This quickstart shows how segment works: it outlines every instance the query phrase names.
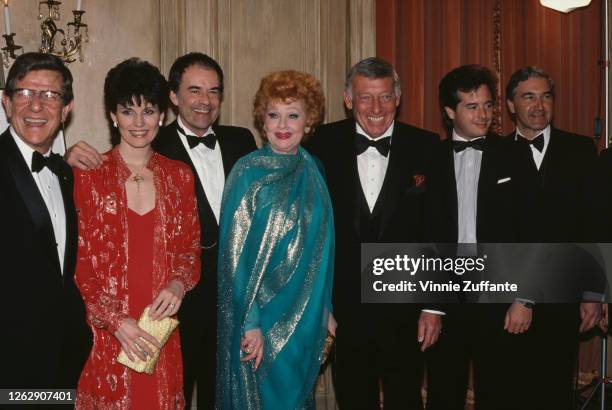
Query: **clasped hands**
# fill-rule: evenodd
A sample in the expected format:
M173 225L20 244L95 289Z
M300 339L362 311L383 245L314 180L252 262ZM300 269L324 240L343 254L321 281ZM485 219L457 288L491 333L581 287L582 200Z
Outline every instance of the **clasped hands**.
M240 360L243 362L255 359L254 367L253 370L256 371L261 363L263 357L264 345L263 336L260 328L255 328L245 331L245 332L241 341L241 351L244 352L244 356ZM335 337L336 333L337 323L332 313L330 313L328 319L327 329L330 334Z
M149 343L156 348L160 350L161 346L157 339L139 327L137 321L133 318L129 317L121 321L120 325L114 334L119 341L123 350L132 362L135 356L144 361L151 357L154 353L145 341ZM163 289L153 301L150 307L149 316L152 320L160 320L176 314L180 307L185 291L183 283L177 280L172 280L167 287Z

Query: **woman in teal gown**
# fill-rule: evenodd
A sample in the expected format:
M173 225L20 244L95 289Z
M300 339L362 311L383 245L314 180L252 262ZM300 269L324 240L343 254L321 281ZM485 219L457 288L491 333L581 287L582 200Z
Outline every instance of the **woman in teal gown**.
M244 157L236 163L227 180L224 193L220 222L218 286L219 294L218 323L217 409L293 409L314 408L314 385L319 371L323 345L328 333L335 334L335 322L331 313L331 298L333 275L334 237L333 215L328 191L317 161L300 146L301 139L312 132L323 116L324 97L319 82L310 75L294 71L283 71L270 74L263 79L255 97L254 110L255 124L266 142L261 149Z

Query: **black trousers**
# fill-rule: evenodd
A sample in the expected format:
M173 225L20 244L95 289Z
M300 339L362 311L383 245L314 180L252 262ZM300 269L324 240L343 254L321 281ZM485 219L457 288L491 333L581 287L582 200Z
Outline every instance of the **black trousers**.
M216 382L216 356L217 346L216 342L217 316L216 308L217 302L216 263L216 246L214 252L205 251L202 258L203 270L200 281L192 291L188 292L184 299L178 315L183 363L184 391L186 403L186 408L190 408L195 384L197 387L197 406L198 410L207 409L214 409Z
M405 409L422 409L421 392L420 392L423 375L423 354L419 351L420 346L417 341L417 316L411 306L400 320L395 321L386 316L382 310L379 319L371 317L361 316L362 322L349 324L342 317L338 318L335 359L332 363L333 378L337 402L341 410L380 410L380 392L382 387L384 406L385 410Z
M509 304L456 305L449 308L444 323L444 329L437 344L432 347L427 355L428 393L427 410L463 410L465 406L469 359L473 359L474 371L475 409L480 410L569 410L573 408L573 381L577 347L577 335L578 321L576 305L539 305L534 309L532 325L528 331L519 335L513 335L503 330L505 314Z

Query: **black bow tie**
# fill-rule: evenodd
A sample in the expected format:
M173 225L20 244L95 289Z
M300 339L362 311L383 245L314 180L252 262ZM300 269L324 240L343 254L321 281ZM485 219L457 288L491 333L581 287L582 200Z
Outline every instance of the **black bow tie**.
M176 124L178 131L184 135L187 139L188 144L190 149L192 149L201 143L210 149L214 150L217 140L216 134L212 133L202 137L192 136L194 135L188 135L183 128Z
M534 138L530 140L525 138L521 136L521 137L525 142L534 147L541 153L543 151L544 145L544 135L540 134Z
M380 138L381 139L372 140L361 134L357 134L356 143L356 151L357 155L359 155L366 151L369 147L373 147L377 149L380 154L386 157L388 156L390 148L390 137Z
M453 140L453 147L455 152L460 152L468 148L472 148L476 150L483 151L485 142L485 138L479 138L474 140L464 141L459 141Z
M187 140L188 144L191 149L195 147L201 143L213 151L215 147L217 139L215 134L209 134L202 137L198 137L190 135L186 135Z
M51 171L59 177L61 173L63 158L58 154L53 153L47 157L43 156L40 152L34 151L32 158L32 164L31 166L32 172L40 172L45 166Z

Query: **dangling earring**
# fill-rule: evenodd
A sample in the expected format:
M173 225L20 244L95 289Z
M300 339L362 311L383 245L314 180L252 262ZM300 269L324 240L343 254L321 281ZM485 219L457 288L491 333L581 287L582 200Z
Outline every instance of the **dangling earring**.
M306 126L304 130L305 132L305 134L309 134L311 129L310 126Z
M117 128L117 123L115 120L113 123L113 127L116 128Z
M160 118L159 122L159 126L162 126L163 124L163 122Z

